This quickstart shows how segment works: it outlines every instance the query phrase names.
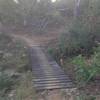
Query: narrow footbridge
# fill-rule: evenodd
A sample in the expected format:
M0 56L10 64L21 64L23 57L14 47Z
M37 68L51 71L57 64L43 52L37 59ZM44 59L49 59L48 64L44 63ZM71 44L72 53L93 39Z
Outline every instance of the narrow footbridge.
M53 89L60 89L71 88L73 87L73 83L72 82L68 76L69 75L66 75L59 65L50 57L48 57L47 53L45 53L43 49L39 46L33 46L31 47L30 48L31 64L32 64L33 78L34 88L37 90Z

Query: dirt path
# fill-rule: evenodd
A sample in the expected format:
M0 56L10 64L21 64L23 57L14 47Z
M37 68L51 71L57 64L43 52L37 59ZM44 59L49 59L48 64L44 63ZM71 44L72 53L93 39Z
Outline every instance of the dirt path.
M74 88L70 89L61 89L47 90L40 92L42 91L37 92L37 100L74 100L76 89ZM17 34L19 35L13 34L10 35L16 39L19 39L23 41L25 41L25 43L29 46L34 46L38 45L38 46L42 45L43 46L45 41L46 42L49 40L51 40L54 39L49 37L48 39L44 39L43 41L43 37L41 40L39 36L37 37L33 37L35 36L31 37L27 35L23 35ZM37 41L38 39L38 43Z
M44 91L43 93L39 93L41 94L39 95L37 100L77 100L75 99L76 95L75 91L77 90L73 89L57 89L59 90L56 89L54 90Z
M41 45L38 43L37 43L32 39L25 35L22 35L10 34L13 38L22 40L23 41L29 46L37 45Z
M9 34L16 38L20 38L22 40L27 41L25 42L29 45L42 45L42 46L46 45L50 42L55 41L60 37L61 33L62 32L54 31L52 33L52 31L47 34L46 33L44 34L33 34L27 33L20 31L19 32L14 34ZM59 31L60 31L60 30L59 29Z

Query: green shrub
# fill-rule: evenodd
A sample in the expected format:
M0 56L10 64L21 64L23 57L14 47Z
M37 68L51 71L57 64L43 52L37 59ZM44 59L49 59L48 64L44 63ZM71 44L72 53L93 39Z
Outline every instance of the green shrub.
M74 21L72 26L69 30L69 31L64 32L64 33L61 38L60 40L59 47L61 51L64 55L68 55L79 54L88 54L92 52L92 49L95 45L95 41L93 40L93 36L90 32L90 30L87 23L83 23L83 22L79 20L80 21L76 20L78 21Z
M72 19L72 24L70 28L68 30L66 27L65 31L66 30L62 36L60 40L60 44L59 47L61 51L63 54L69 56L67 55L80 54L88 54L88 56L91 52L92 54L92 50L95 45L95 41L100 41L100 16L99 18L100 14L100 0L84 0L80 2L80 13L81 11L80 15L73 20Z
M49 54L53 55L54 53L54 52L53 48L48 48L47 50Z
M19 83L16 87L15 89L16 91L13 99L16 100L29 100L31 97L32 100L36 100L35 97L36 96L35 91L33 87L32 80L32 73L30 72L28 72L24 74Z
M0 100L11 100L7 97L0 97Z
M0 69L4 70L5 69L10 69L8 68L16 69L18 71L22 71L28 69L28 67L27 67L29 62L28 61L28 57L27 50L26 46L23 44L24 43L18 40L14 40L9 36L5 34L0 34Z
M84 57L81 56L81 55L74 58L73 63L74 64L76 65L76 78L79 82L83 82L86 83L90 81L98 75L99 75L100 71L100 47L98 47L95 52L93 56L92 55L89 62L87 62L88 60Z
M82 82L82 83L87 81L90 76L90 74L88 68L89 68L85 61L85 58L80 55L80 56L75 57L73 61L73 64L77 65L75 66L76 70L75 68L76 74L76 79L78 82Z
M50 47L52 48L48 48L48 50L47 50L50 55L56 60L58 61L60 58L61 57L60 52L58 48L54 48Z
M91 58L92 62L91 64L92 70L94 70L96 74L99 74L100 72L100 46L94 49L94 53Z
M97 97L84 94L80 94L82 95L77 96L75 100L96 100L96 98Z
M0 91L5 91L11 87L13 83L13 82L10 76L9 76L5 73L4 72L0 72Z

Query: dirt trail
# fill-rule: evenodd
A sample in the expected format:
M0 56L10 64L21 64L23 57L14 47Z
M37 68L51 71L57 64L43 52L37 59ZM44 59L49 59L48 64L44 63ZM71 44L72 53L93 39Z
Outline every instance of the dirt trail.
M47 33L49 34L43 33L45 34L34 34L26 33L22 31L17 32L17 34L15 31L15 34L9 34L12 36L19 39L26 41L27 44L31 46L32 45L42 45L42 46L46 45L51 42L55 41L59 38L61 34L61 30L56 30L58 31L52 31ZM14 32L13 31L13 33L14 33Z
M51 90L47 91L49 90L43 91L41 93L41 91L37 93L37 100L74 100L74 97L73 92L75 95L76 89L53 89L55 90ZM28 46L32 46L36 45L41 46L42 45L43 46L45 42L52 40L52 38L50 37L45 40L46 36L43 41L43 37L41 40L40 37L41 36L36 37L32 36L34 37L31 37L27 35L17 34L18 35L14 34L9 34L16 39L21 39L19 40L25 41L25 42ZM37 41L38 39L38 43Z
M19 39L25 42L28 46L39 45L41 44L35 42L34 40L30 38L25 35L21 35L17 34L19 35L13 34L9 34L16 39Z

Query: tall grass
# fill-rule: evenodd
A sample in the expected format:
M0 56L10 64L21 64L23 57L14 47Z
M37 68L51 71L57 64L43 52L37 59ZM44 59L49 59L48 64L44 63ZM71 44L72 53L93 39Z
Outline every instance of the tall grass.
M31 72L27 72L26 75L25 73L23 77L22 77L20 82L15 89L15 93L13 98L15 99L13 100L36 100L35 89L34 91L32 80L32 73Z
M76 69L76 80L77 78L78 82L85 83L89 82L96 78L97 75L100 75L100 47L96 48L95 52L91 57L90 59L89 57L89 60L84 57L81 56L81 55L74 58L73 63L74 65L75 63Z

